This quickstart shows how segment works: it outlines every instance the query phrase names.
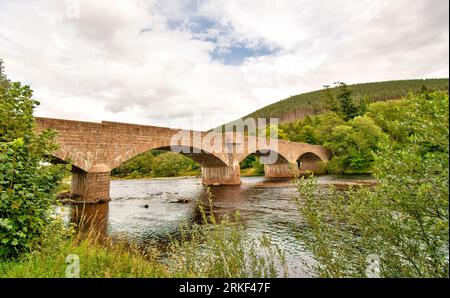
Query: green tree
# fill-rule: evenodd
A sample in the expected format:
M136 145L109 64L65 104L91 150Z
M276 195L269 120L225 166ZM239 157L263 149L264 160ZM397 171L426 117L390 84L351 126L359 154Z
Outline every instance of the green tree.
M336 97L329 85L324 85L324 91L321 97L322 102L323 101L330 111L335 112L340 112L341 108L340 107L339 102Z
M257 175L264 175L264 164L261 163L259 157L255 157L255 159L252 163L252 167L253 167L255 171L254 173Z
M275 137L279 139L288 139L288 137L286 133L284 131L281 126L277 125L271 125L266 127L266 138L275 138Z
M370 101L369 100L368 96L362 96L364 97L360 98L359 103L357 108L358 110L358 115L362 115L366 113L368 109Z
M316 116L317 120L315 121L316 123L316 135L317 143L315 144L323 144L328 140L331 135L334 128L345 123L345 122L337 113L333 112L329 113L327 113Z
M374 120L374 121L385 133L389 135L392 140L400 144L401 146L405 143L412 132L410 127L404 124L408 119L408 115L409 103L404 99L400 100L394 100L383 102L372 103L368 108L366 115Z
M253 167L253 164L257 158L258 157L252 154L248 156L240 163L240 168L243 169L245 169Z
M306 125L304 126L303 126L299 134L299 141L300 139L302 143L303 142L311 144L318 144L318 138L316 134L316 130L310 125Z
M55 202L54 194L61 180L66 172L63 166L54 166L49 163L51 154L56 147L53 141L55 133L51 131L45 131L40 134L35 133L33 110L39 103L32 98L32 91L29 87L18 82L9 81L3 71L2 61L0 59L0 257L10 257L30 248L32 241L42 234L51 221L52 206Z
M171 177L178 176L181 174L195 169L195 163L188 158L180 154L172 152L166 152L155 157L152 164L153 174L156 177Z
M317 262L313 269L319 277L361 277L377 275L384 277L449 277L449 104L448 93L433 93L408 97L406 101L409 107L404 124L411 133L404 147L394 146L392 140L384 139L375 157L374 172L379 184L372 190L364 188L350 191L346 196L335 191L331 193L318 189L314 179L300 180L299 185L300 196L297 201L300 213L307 223L307 228L300 231L301 239L313 253Z
M386 137L380 128L376 125L372 119L366 116L359 116L343 125L339 125L332 130L332 134L324 145L332 150L333 157L328 164L328 168L333 172L344 172L348 173L357 172L367 172L371 170L371 166L374 159L374 153L378 148L379 143Z
M340 111L342 113L344 120L348 121L352 119L358 115L358 109L355 104L351 96L352 92L351 91L345 83L341 82L340 84L339 82L339 90L337 95L337 99L339 103Z
M130 176L130 175L134 177L150 176L152 172L152 165L154 157L151 151L149 151L135 157L124 163L117 168L112 171L112 175L121 177Z

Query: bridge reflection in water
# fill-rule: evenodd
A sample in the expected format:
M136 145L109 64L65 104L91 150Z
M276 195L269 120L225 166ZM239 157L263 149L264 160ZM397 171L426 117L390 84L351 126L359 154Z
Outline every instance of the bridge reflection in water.
M72 205L70 209L70 222L75 225L76 230L83 233L92 233L96 237L102 237L107 235L108 222L109 218L109 202L102 202L104 203L92 204L80 204Z

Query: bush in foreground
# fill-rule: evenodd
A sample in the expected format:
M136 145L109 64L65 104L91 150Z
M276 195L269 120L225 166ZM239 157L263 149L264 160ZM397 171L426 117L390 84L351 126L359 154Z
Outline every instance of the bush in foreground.
M65 168L61 166L54 166L49 164L51 152L56 149L53 139L55 135L52 131L45 131L40 134L35 133L33 110L39 103L32 98L32 92L29 86L22 85L18 82L10 82L3 73L2 63L0 59L0 258L15 256L22 252L30 249L30 243L41 235L50 221L51 206L55 203L54 193L65 173Z
M449 158L449 131L448 112L449 104L448 93L433 93L409 97L407 101L410 108L403 124L411 134L408 138L407 145L400 148L391 141L384 142L375 156L374 171L379 184L374 190L364 189L354 190L345 195L332 191L319 190L314 179L303 179L299 181L300 196L297 201L301 215L306 219L307 227L301 230L301 239L313 253L317 262L314 269L318 276L327 277L362 277L366 276L395 277L449 277Z

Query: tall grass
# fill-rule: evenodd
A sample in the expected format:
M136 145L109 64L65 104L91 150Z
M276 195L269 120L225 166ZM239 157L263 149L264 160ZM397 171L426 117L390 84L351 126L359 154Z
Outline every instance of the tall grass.
M123 277L163 277L168 276L166 268L160 263L156 252L145 255L138 250L137 246L124 241L103 236L93 229L87 231L83 228L65 227L61 221L52 223L45 237L38 240L33 246L33 251L24 254L17 259L0 261L0 277L7 277L57 278L66 277L66 271L68 264L66 260L67 256L72 255L78 256L80 264L80 277L84 278Z
M181 227L181 237L172 241L170 267L174 276L179 277L276 277L281 275L286 276L287 270L283 251L273 244L268 236L263 236L259 239L253 240L248 238L244 228L240 222L239 213L235 213L231 216L226 216L219 222L214 215L212 208L211 194L209 194L209 209L208 213L202 203L198 206L202 219L202 224L195 224L191 226L186 224ZM279 272L278 268L284 268L283 272Z

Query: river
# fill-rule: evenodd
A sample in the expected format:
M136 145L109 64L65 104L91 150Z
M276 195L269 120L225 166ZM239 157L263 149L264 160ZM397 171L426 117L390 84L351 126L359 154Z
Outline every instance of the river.
M102 204L86 205L84 213L89 217L97 217L97 230L112 236L123 235L135 242L143 245L151 241L163 241L168 238L168 234L176 233L182 221L199 221L195 213L197 201L201 200L207 204L207 193L199 178L172 178L167 179L117 180L111 180L111 202ZM307 277L311 275L305 263L311 263L312 258L296 238L296 233L292 226L298 226L302 221L298 212L294 199L299 194L291 179L269 179L262 177L242 177L242 186L216 186L210 188L213 198L213 206L214 214L218 217L238 211L243 224L250 237L257 237L263 234L270 235L273 243L278 245L285 251L289 277ZM372 177L365 175L340 176L336 175L323 175L318 177L319 185L355 183L366 181L371 181ZM76 222L80 218L74 207L64 207L63 214L67 215L67 219Z

